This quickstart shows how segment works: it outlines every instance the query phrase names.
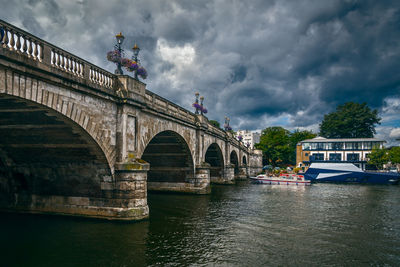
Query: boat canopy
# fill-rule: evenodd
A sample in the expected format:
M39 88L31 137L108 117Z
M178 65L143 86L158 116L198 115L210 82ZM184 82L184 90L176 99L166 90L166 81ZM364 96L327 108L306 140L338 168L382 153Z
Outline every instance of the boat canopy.
M354 165L355 164L349 163L312 163L309 168L310 169L317 169L332 170L338 172L364 172L359 168Z

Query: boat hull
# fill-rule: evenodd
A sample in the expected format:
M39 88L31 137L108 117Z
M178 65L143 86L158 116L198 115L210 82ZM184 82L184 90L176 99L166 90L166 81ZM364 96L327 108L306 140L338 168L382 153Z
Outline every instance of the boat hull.
M266 178L262 178L250 177L251 180L255 183L260 184L279 185L289 185L300 186L311 185L311 181L302 181L284 180L278 180L271 178L272 179Z
M311 166L304 175L306 179L315 182L343 183L350 183L373 184L398 184L400 179L400 175L395 173L381 173L371 172L355 171L343 169L338 169L336 170L328 168L318 168Z

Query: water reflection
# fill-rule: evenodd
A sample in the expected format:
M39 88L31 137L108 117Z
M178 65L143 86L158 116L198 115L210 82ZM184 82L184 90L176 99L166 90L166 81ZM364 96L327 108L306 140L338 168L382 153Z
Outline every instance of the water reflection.
M62 217L1 214L0 233L2 239L0 250L4 256L1 265L10 266L166 266L227 265L232 266L299 265L336 265L343 266L366 265L400 265L400 186L373 186L318 184L305 187L270 185L256 185L245 182L235 186L213 186L211 195L205 196L158 194L149 194L150 220L138 223L113 223L101 221Z

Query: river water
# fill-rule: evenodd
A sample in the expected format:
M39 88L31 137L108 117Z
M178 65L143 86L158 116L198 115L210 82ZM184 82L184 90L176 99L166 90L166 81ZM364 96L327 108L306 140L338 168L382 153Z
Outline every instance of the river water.
M213 186L211 195L200 196L164 194L149 194L150 220L137 223L121 223L57 216L0 214L0 266L288 266L349 266L372 265L400 266L400 186L317 184L307 187L261 185L243 182L233 186Z

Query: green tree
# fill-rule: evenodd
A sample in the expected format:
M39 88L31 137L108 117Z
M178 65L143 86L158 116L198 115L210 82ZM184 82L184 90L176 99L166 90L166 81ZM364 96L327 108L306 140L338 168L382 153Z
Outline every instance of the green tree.
M389 151L389 160L394 164L400 164L400 147L392 147Z
M325 115L320 127L320 135L327 138L372 138L375 133L375 124L380 124L381 118L378 117L377 109L371 110L365 102L361 104L352 102L349 102L337 107L336 111Z
M270 127L263 130L260 138L260 142L254 146L263 151L263 155L264 163L273 165L274 166L282 166L288 164L290 159L290 153L291 151L289 143L290 137L290 132L282 127Z
M220 128L220 123L218 121L214 120L209 120L209 123L218 128Z
M372 149L371 153L366 156L370 159L369 160L367 163L369 166L372 166L376 168L377 169L382 169L384 164L388 163L389 159L389 155L388 151L384 148L380 148L376 147Z

